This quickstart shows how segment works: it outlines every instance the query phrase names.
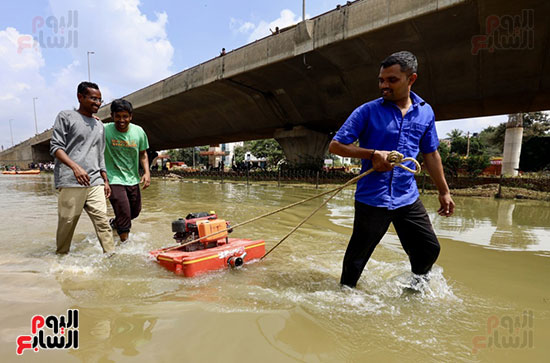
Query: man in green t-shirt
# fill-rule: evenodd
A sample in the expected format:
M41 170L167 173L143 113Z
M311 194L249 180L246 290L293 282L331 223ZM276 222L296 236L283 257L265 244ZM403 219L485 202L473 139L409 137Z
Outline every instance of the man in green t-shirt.
M105 162L107 174L111 189L110 201L115 213L115 218L110 221L112 229L116 229L122 243L128 239L131 226L131 220L137 217L141 210L141 196L139 184L143 184L143 190L150 185L150 178L149 163L146 151L149 146L147 136L141 127L131 123L133 110L131 103L123 99L116 99L111 104L111 115L114 122L105 124L106 145L105 150ZM141 179L139 173L139 162L143 166L144 173Z

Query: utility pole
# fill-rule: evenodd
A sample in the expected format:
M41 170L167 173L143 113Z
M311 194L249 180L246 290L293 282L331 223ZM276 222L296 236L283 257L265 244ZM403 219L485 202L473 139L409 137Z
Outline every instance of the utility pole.
M13 119L9 119L10 130L11 138L12 147L14 146L13 135L12 129L12 125L11 121L13 121Z
M90 54L95 54L95 52L91 51L87 51L87 57L88 73L88 81L91 81L90 70Z
M466 157L470 156L469 155L470 145L470 133L468 130L467 137L467 150Z
M37 120L36 111L35 100L39 99L37 98L39 97L33 97L33 103L34 115L35 125L35 129L36 133L34 134L38 135Z

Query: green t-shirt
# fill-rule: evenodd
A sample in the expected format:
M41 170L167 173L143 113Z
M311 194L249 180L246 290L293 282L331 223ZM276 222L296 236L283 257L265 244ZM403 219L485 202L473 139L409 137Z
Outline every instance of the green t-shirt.
M144 131L140 126L130 123L127 132L121 132L117 130L114 123L108 123L104 125L106 142L105 145L105 163L108 179L110 184L121 185L135 185L140 182L139 167L139 152L146 150L149 146L147 136Z

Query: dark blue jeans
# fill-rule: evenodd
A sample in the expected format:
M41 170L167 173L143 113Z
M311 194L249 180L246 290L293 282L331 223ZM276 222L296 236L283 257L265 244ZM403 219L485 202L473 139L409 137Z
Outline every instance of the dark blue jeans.
M342 274L340 283L351 287L355 287L371 255L389 227L390 223L393 223L401 243L410 260L412 272L416 274L427 274L439 256L440 246L422 202L418 199L413 204L389 211L387 208L373 207L357 201L355 203L355 215L353 232L344 257Z

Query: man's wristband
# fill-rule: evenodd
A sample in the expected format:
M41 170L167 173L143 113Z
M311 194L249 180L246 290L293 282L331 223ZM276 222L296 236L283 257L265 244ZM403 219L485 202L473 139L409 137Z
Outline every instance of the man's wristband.
M376 151L376 149L373 149L373 150L370 156L370 159L371 161Z

